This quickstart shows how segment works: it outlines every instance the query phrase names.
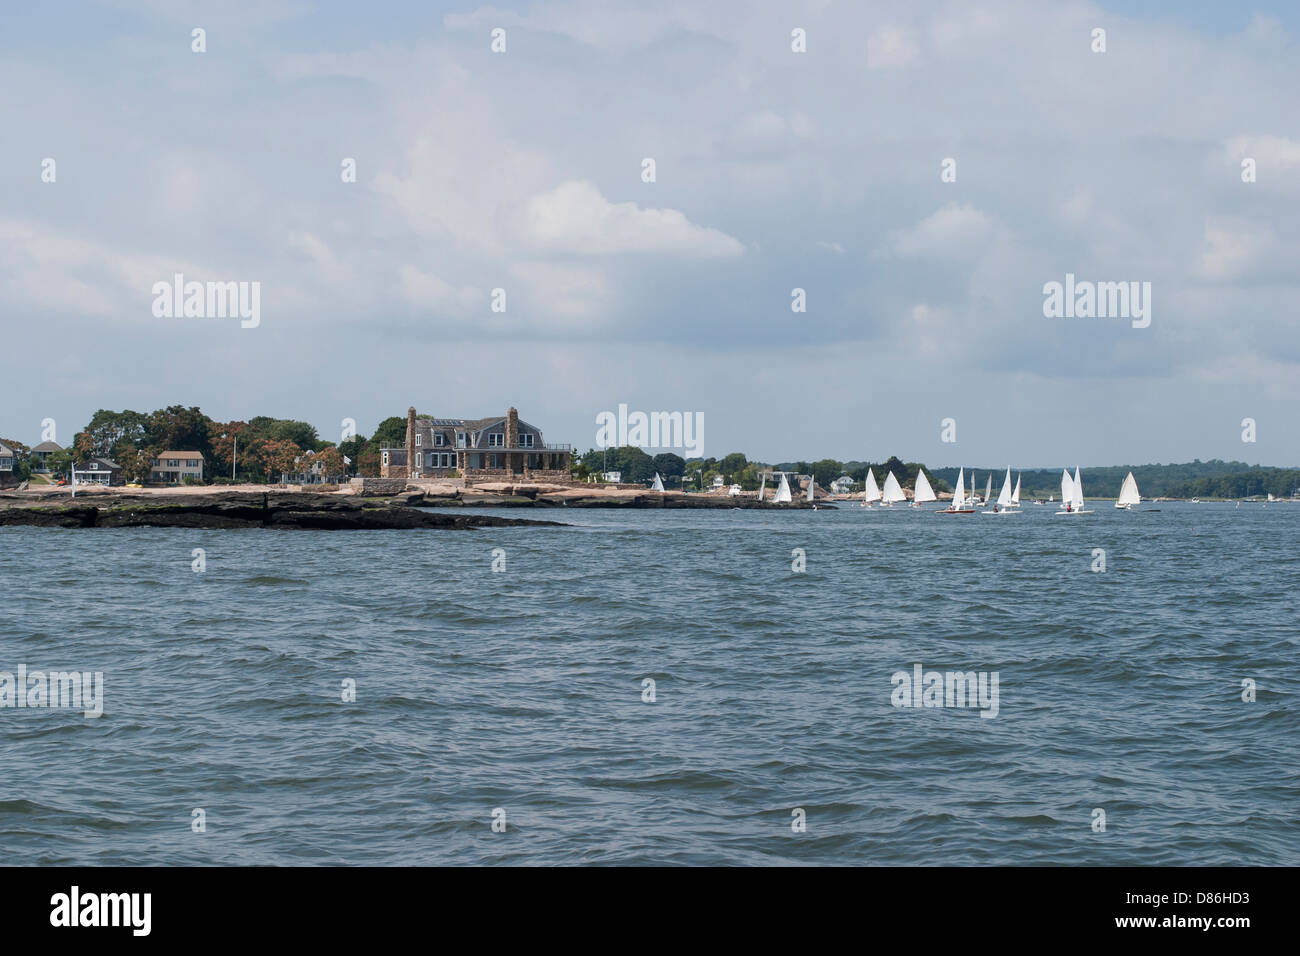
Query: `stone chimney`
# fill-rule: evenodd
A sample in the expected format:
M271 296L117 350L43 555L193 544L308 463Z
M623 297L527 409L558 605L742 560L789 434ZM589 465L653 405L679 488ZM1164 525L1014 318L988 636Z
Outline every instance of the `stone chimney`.
M514 407L510 407L507 412L505 440L507 448L516 448L519 443L518 413Z
M512 450L518 446L519 442L518 413L514 407L509 407L507 413L506 422L505 443L508 450L506 457L506 465L508 470L513 472L517 458L521 469L523 465L523 457Z
M413 406L408 408L405 444L406 450L408 475L412 478L419 478L419 471L416 466L415 429L416 410Z

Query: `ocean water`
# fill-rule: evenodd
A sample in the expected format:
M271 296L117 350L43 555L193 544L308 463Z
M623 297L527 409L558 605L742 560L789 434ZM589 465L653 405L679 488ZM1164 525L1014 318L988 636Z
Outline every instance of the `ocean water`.
M380 532L0 529L0 669L103 671L104 715L89 719L69 709L0 709L0 841L8 864L1300 864L1296 715L1300 505L1165 504L1127 514L1099 501L1094 516L1054 517L1054 507L1028 505L1021 516L938 517L925 510L498 512L568 521L568 528ZM978 707L895 708L893 674L923 670L997 673L998 715L982 718ZM205 549L206 571L192 571L194 548ZM793 549L804 549L806 571L792 572ZM1256 681L1255 702L1242 701L1244 678ZM343 702L343 681L355 681L356 701Z

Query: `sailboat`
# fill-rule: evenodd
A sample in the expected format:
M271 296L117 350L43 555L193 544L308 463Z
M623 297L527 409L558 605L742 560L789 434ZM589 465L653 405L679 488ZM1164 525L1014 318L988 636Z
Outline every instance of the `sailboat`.
M1008 467L999 496L992 510L984 510L983 514L1015 514L1020 513L1018 507L1013 510L1013 499L1010 472Z
M1062 503L1062 510L1055 513L1059 515L1071 513L1071 503L1073 495L1073 482L1068 470L1064 470L1061 481Z
M886 506L891 506L896 502L905 501L905 495L902 490L900 485L891 470L887 475L882 494L882 504Z
M959 472L958 482L951 505L946 509L939 509L934 513L943 515L952 514L974 514L974 507L966 507L964 484L964 467Z
M1133 506L1139 504L1141 499L1136 481L1131 470L1124 480L1115 507L1118 509L1131 510Z
M916 479L913 500L911 507L919 507L919 505L936 500L936 496L927 478L922 470L918 468L917 478Z
M991 499L992 483L992 472L990 471L987 479L985 492L981 503L987 507Z
M766 480L766 472L762 472L760 487L757 501L762 502L764 499Z
M810 475L806 496L806 501L813 503L814 499L815 477Z
M786 473L782 472L780 485L774 498L774 503L789 503L792 501L791 492Z
M1093 511L1085 509L1085 500L1083 495L1080 471L1077 465L1073 481L1073 490L1074 496L1072 500L1072 504L1076 513L1085 514L1089 514Z
M1012 507L1019 509L1020 505L1021 474L1018 473L1016 482L1012 497Z
M872 470L868 467L865 485L862 506L868 507L875 502L881 500L882 494L877 484Z
M1080 472L1077 466L1073 480L1067 470L1063 470L1062 482L1061 484L1063 509L1055 513L1059 515L1082 514L1089 514L1093 512L1085 509Z
M664 492L665 489L660 476L656 471L653 484L650 490L654 492Z

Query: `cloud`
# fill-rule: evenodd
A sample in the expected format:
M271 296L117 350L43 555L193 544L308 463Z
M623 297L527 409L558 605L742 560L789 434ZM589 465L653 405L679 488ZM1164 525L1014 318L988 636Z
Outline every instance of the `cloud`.
M1199 259L1199 272L1204 278L1221 281L1237 279L1264 267L1272 238L1271 230L1241 222L1215 221L1206 224L1204 234L1204 248Z
M874 30L868 37L866 63L868 69L875 70L901 68L915 63L920 57L920 48L909 30L898 26L887 25Z
M530 198L523 211L518 230L525 240L545 250L588 256L625 255L659 255L706 259L733 258L743 254L744 248L740 241L716 229L695 225L680 211L672 209L640 208L635 202L610 203L591 182L570 181Z
M486 317L489 312L489 298L485 292L470 286L455 286L436 275L423 271L414 265L406 264L399 271L402 290L408 303L422 310L428 310L435 313L462 316L470 315L476 308Z
M977 252L993 231L994 224L991 217L970 205L962 203L951 203L941 208L912 227L895 232L890 243L893 251L902 256L939 256Z

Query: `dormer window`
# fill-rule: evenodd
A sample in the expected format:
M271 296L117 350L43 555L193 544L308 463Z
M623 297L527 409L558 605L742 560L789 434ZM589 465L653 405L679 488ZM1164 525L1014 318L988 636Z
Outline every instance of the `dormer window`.
M504 434L497 432L499 433L490 433L488 437L489 440L488 447L504 447Z
M443 433L439 432L434 434L434 445L437 447L441 447L445 445L445 437Z
M415 437L415 443L417 447L422 445L422 438L423 438L422 434L417 433Z

